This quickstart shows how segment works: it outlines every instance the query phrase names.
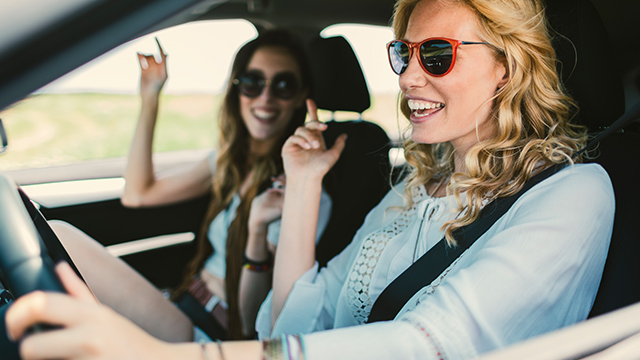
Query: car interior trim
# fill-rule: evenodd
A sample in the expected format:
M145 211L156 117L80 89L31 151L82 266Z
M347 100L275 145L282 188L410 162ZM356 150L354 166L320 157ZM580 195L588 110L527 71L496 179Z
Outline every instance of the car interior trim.
M121 257L144 252L156 249L178 245L189 243L195 240L195 234L192 232L184 232L175 234L165 235L143 239L112 245L106 247L107 251L112 255L117 257Z

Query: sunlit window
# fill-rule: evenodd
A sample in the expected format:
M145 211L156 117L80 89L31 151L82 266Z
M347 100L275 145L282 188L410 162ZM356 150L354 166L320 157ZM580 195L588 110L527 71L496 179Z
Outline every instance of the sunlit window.
M252 24L243 20L226 20L191 23L163 30L129 42L100 57L35 93L28 98L1 112L0 117L6 126L9 138L9 149L0 159L0 171L77 163L83 161L126 156L137 120L140 106L138 94L139 68L136 52L159 54L154 38L158 38L169 57L167 61L169 77L162 94L154 150L158 152L212 148L217 137L215 124L222 91L235 53L240 46L258 34Z

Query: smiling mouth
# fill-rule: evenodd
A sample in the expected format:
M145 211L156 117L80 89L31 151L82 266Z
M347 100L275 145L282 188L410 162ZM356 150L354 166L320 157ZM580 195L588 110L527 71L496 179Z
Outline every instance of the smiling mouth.
M413 116L418 117L416 118L425 117L431 115L441 110L445 107L444 103L424 101L418 100L408 100L408 105L411 111Z
M271 111L260 109L255 109L253 110L253 114L258 120L265 121L269 121L273 119L277 116L277 111Z

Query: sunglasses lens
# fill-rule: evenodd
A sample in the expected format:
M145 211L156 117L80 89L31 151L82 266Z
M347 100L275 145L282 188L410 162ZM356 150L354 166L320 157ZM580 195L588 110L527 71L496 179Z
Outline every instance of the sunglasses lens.
M263 76L257 73L253 72L248 72L238 77L238 88L241 93L245 96L249 98L255 98L259 96L262 92L265 84L265 80Z
M448 72L451 66L453 57L453 48L452 44L445 40L432 40L426 42L420 46L420 57L422 64L427 71L433 75L442 75Z
M286 100L293 98L298 93L299 89L298 81L294 73L287 72L276 74L276 76L270 81L270 90L273 95L281 99ZM234 82L238 87L239 92L243 95L249 98L256 98L261 95L267 82L261 73L249 71L238 77Z
M409 62L410 54L410 49L408 45L400 41L392 41L388 48L388 54L390 62L392 69L395 73L399 75L403 73L406 69Z
M275 96L281 99L287 100L293 98L297 93L299 89L298 81L295 75L289 72L285 73L277 74L273 79L271 85L271 90Z

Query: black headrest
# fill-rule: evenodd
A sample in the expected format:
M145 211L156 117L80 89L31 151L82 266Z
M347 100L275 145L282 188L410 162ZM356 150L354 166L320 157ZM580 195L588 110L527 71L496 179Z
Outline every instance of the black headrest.
M351 46L345 38L341 36L326 38L317 37L311 40L308 45L308 53L313 79L313 88L314 100L320 109L335 111L351 111L361 113L370 107L370 97L367 85L361 67Z
M623 85L616 64L616 56L606 29L596 9L589 0L546 0L546 13L552 28L558 34L553 34L553 44L559 60L559 68L565 85L569 92L578 103L580 110L577 122L589 127L590 131L597 131L611 124L625 112Z

